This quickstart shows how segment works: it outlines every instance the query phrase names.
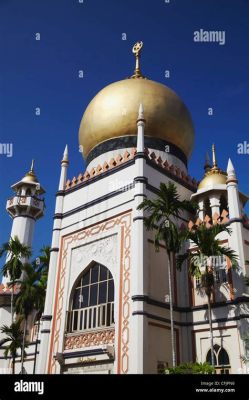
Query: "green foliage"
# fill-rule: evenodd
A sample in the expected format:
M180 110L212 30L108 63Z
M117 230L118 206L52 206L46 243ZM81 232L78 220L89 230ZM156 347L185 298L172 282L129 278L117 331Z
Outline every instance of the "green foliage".
M191 276L200 277L201 279L201 286L204 290L207 296L210 296L214 286L213 265L207 266L207 259L216 256L226 256L231 262L233 267L236 267L238 262L238 258L234 250L222 246L217 238L217 235L223 232L231 233L230 229L223 225L219 224L214 225L208 228L204 222L196 228L185 232L185 240L189 240L196 245L197 249L193 252L189 251L184 254L180 254L177 258L177 266L180 270L185 261L189 261L189 271ZM205 271L201 270L203 266L205 266Z
M165 374L212 374L216 371L215 370L209 363L200 363L197 362L193 363L186 363L179 365L174 368L170 368L165 371Z
M10 238L9 242L3 244L0 250L0 257L4 256L8 256L5 264L2 269L3 273L5 277L9 275L12 283L16 280L20 278L22 271L22 258L29 258L31 254L31 251L29 247L22 244L17 236L13 237L15 238Z
M161 183L158 195L154 200L145 199L138 207L139 210L143 209L148 215L148 216L144 218L144 223L147 230L155 231L155 237L154 242L156 250L159 251L159 245L160 241L164 241L167 251L170 252L177 253L180 249L184 237L179 230L177 226L177 218L185 211L193 211L194 207L192 203L186 200L181 201L176 187L173 183L169 182L168 184Z
M49 264L50 260L50 250L51 250L50 246L43 246L40 250L40 254L33 263L34 266L41 271L44 275L48 275Z
M36 268L31 264L26 263L23 267L24 274L24 278L18 282L20 284L20 288L15 300L16 311L19 315L23 315L26 319L33 309L42 310L44 305L46 289L45 280L41 270Z
M10 326L4 325L0 328L0 332L6 336L1 340L1 346L5 344L4 356L7 360L9 353L12 358L12 369L13 375L15 372L15 360L17 356L17 353L18 349L22 349L23 347L23 332L21 328L20 328L22 321L21 317L20 319L15 322L13 322ZM24 342L24 348L28 347L27 346Z

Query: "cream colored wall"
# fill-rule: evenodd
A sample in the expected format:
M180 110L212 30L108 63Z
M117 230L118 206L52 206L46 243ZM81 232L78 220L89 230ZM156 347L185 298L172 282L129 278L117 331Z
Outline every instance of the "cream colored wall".
M148 259L149 267L149 275L148 279L149 283L149 296L161 302L165 302L165 296L169 294L168 276L167 269L168 268L166 250L162 247L159 252L156 252L153 243L148 242L148 253L149 261Z
M148 323L149 336L148 354L149 354L148 360L148 364L149 372L155 374L157 373L157 364L159 361L163 362L167 362L169 367L172 366L171 340L170 329L165 329L165 326L160 323L150 322Z

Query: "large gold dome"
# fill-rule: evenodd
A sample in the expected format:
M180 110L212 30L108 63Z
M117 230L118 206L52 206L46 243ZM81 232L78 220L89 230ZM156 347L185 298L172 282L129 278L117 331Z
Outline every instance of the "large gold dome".
M95 96L86 109L82 119L79 131L79 143L83 148L83 153L85 158L94 147L103 142L113 138L131 135L136 135L136 122L140 103L143 104L146 122L145 131L145 135L150 137L163 139L175 145L188 157L191 153L193 147L194 137L194 129L190 114L181 99L170 89L164 85L151 80L140 77L122 80L111 84L102 90Z

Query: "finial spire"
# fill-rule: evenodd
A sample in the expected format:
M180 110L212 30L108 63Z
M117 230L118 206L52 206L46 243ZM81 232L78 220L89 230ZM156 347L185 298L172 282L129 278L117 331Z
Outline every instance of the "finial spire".
M217 168L216 153L215 144L213 144L212 147L212 154L213 168Z
M30 171L33 172L34 172L34 165L35 161L33 158L32 161Z
M63 158L61 162L64 163L68 163L69 162L68 157L68 145L66 145L65 148L63 155Z
M144 110L143 105L144 104L140 103L139 108L138 119L144 119Z
M144 130L145 126L144 111L142 103L140 103L139 107L137 123L137 152L139 153L143 153L144 151Z
M236 175L234 167L232 162L230 158L229 157L227 168L227 173L228 177L232 177L236 178Z
M137 42L133 47L132 52L135 54L136 62L134 73L131 78L143 78L143 76L141 72L140 65L140 56L143 45L143 42L141 41L139 42Z

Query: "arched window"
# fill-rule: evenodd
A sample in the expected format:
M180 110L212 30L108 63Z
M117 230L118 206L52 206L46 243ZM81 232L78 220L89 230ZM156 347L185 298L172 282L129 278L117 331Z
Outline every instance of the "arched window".
M229 357L227 352L224 348L219 346L216 343L214 346L214 355L215 369L216 373L221 374L229 374L230 368L230 362ZM206 361L210 364L212 364L211 355L211 349L210 349L207 354Z
M68 316L67 331L70 332L90 330L108 327L114 325L114 281L111 273L107 268L100 264L95 263L80 277L76 283L72 297L71 304L71 311L69 311Z

